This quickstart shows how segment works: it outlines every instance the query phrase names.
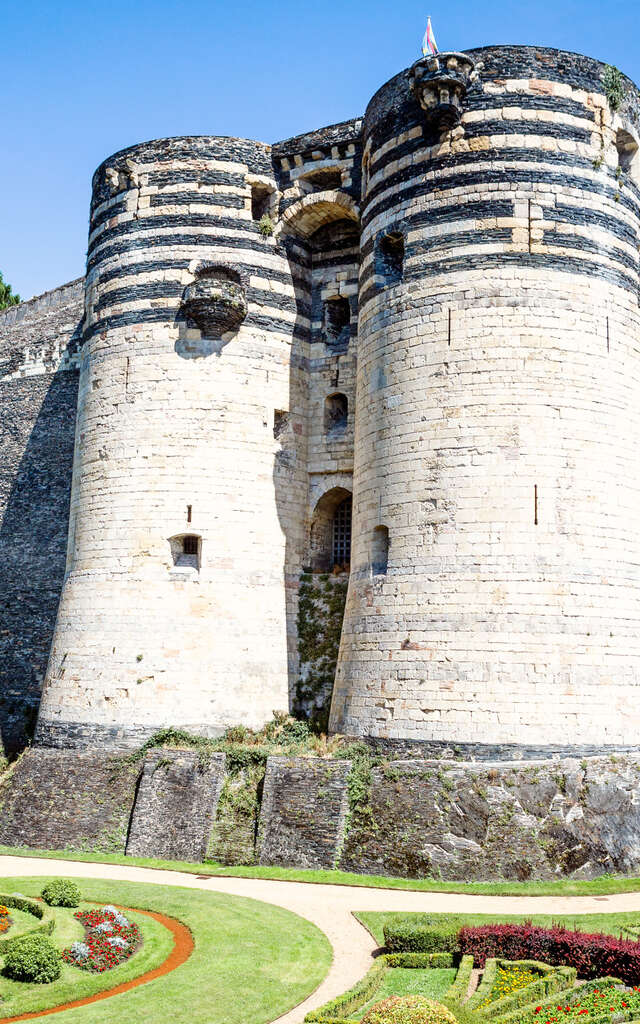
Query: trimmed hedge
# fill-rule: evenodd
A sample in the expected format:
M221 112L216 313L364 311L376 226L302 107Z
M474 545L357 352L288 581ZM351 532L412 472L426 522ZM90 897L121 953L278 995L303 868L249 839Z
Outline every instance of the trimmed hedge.
M495 984L497 974L497 970L499 961L495 958L488 958L484 966L484 970L479 984L475 991L467 1003L468 1009L473 1009L488 998ZM506 963L510 961L503 961Z
M0 938L0 954L3 955L28 936L40 934L45 936L52 935L55 924L55 919L52 912L47 906L16 893L9 895L0 894L0 904L16 909L34 916L41 923L28 932L14 937Z
M309 1020L313 1020L315 1024L355 1024L351 1018L331 1017L320 1017L316 1015L313 1016L309 1015L305 1017L305 1021Z
M81 897L80 891L77 885L72 881L68 879L59 878L53 880L44 887L41 893L42 898L49 906L74 908L79 905Z
M460 945L458 937L460 925L456 919L449 919L445 922L432 918L427 918L418 923L408 918L392 923L385 924L383 930L385 945L391 952L419 952L423 953L442 952L456 953L460 951Z
M547 968L540 980L493 1001L481 1011L484 1017L491 1019L501 1017L527 1005L532 1002L540 1003L551 996L555 996L560 992L572 988L576 982L577 973L575 968L561 967L553 968L533 961L529 962L520 962L535 968ZM502 966L510 961L499 961Z
M456 967L460 959L456 954L448 953L391 953L383 955L380 959L384 959L390 968L426 969L449 968Z
M462 957L455 979L446 993L446 998L448 1002L460 1003L464 1001L468 990L471 976L474 966L474 960L472 955L466 955Z
M0 902L8 907L14 908L32 915L41 920L47 911L43 905L34 899L29 898L19 893L15 893L10 895L4 895L0 894Z
M308 1013L305 1018L305 1022L313 1022L317 1024L322 1021L328 1019L335 1021L341 1018L346 1018L360 1007L370 1000L378 989L389 968L385 958L379 957L361 981L345 993L321 1007L319 1010Z
M373 1006L362 1019L361 1024L457 1024L456 1019L448 1008L441 1004L420 995L410 995L405 997L393 996L388 998Z
M576 932L558 926L548 929L530 925L503 924L474 927L463 927L458 934L462 954L472 954L478 967L483 967L489 958L504 958L510 960L523 960L532 959L556 966L567 966L575 968L579 976L590 979L606 976L616 976L630 986L640 984L640 943L607 935Z
M50 983L58 978L61 972L62 960L60 951L49 938L42 935L28 935L23 937L20 942L15 944L5 955L4 973L9 977L18 981L42 984Z
M388 970L394 968L423 969L450 968L454 966L458 958L452 954L444 953L393 953L379 956L362 980L342 995L306 1015L305 1020L309 1024L323 1024L327 1021L337 1024L342 1024L343 1019L357 1010L371 999L379 989Z

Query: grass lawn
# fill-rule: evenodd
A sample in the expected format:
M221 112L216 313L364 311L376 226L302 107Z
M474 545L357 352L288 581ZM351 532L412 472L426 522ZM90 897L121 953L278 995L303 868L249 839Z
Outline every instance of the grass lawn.
M228 866L209 861L202 863L171 861L102 853L94 854L70 850L54 851L0 846L0 855L68 860L83 862L132 865L210 875L285 880L322 884L346 885L416 891L462 893L480 895L568 896L579 895L607 895L629 892L640 892L640 878L628 878L606 875L591 881L574 881L570 880L519 882L473 882L467 883L434 879L406 879L395 877L358 874L336 870L310 870L252 865L246 866Z
M37 930L42 923L40 919L32 915L13 907L9 907L9 914L12 924L8 930L0 935L0 955L3 941L12 939L29 932ZM0 904L2 900L0 897Z
M84 899L162 912L183 922L190 929L196 946L188 961L169 974L107 1000L56 1014L56 1024L213 1024L264 1024L290 1009L307 996L324 978L331 961L331 948L325 936L314 925L281 908L251 900L160 885L77 879ZM103 975L94 975L66 965L59 981L43 986L18 984L0 976L0 993L6 1001L0 1004L0 1016L59 1004L117 984L145 972L167 958L173 946L172 936L163 926L141 915L134 916L144 933L144 947L128 961ZM0 879L0 891L20 891L29 896L38 895L48 878L26 878ZM62 946L82 935L81 925L67 912L67 918L51 938Z
M45 985L29 985L1 976L0 981L0 992L3 1001L0 1005L0 1018L33 1011L92 995L126 981L158 966L167 958L173 947L173 936L163 925L142 915L130 913L128 917L140 927L144 937L143 947L126 962L107 972L96 974L63 963L61 977L55 982ZM61 949L83 939L85 933L82 925L74 916L75 910L66 908L53 908L56 924L50 939ZM20 879L21 890L27 895L37 895L42 887L39 880L31 883L31 889L26 889L26 880ZM82 902L78 910L95 909L95 904Z
M417 969L395 968L388 972L384 978L380 987L371 999L348 1018L358 1022L370 1008L378 1002L391 996L401 996L417 994L425 996L436 1001L442 998L454 980L456 973L456 969Z
M380 946L384 945L383 928L385 924L407 919L420 923L426 919L438 918L444 922L454 920L468 926L510 922L521 923L530 921L537 925L548 927L555 923L562 924L569 928L586 932L602 932L618 936L624 926L640 924L640 912L625 912L609 914L551 915L528 915L524 916L510 915L468 914L434 914L390 912L358 912L353 915L368 929Z

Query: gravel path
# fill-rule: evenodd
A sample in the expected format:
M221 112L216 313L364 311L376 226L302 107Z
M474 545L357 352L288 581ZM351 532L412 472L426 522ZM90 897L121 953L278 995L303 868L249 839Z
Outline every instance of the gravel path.
M420 892L229 877L205 877L187 873L121 865L0 856L0 875L6 877L26 875L35 876L58 874L71 877L121 880L192 888L251 898L278 905L312 921L326 934L333 947L333 963L325 980L305 1002L279 1019L278 1024L300 1024L306 1013L338 995L355 983L368 970L376 943L351 914L355 911L416 911L529 915L537 914L562 915L640 911L640 893L593 897L502 897Z

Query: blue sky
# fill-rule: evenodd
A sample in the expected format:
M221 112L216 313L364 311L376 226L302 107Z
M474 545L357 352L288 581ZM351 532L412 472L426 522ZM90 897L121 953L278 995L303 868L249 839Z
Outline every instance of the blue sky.
M3 46L0 61L0 81L3 104L0 159L0 272L25 299L81 275L84 271L90 180L95 167L112 152L140 141L169 135L212 134L244 136L270 142L361 114L369 98L384 81L417 58L427 15L431 13L439 48L453 50L494 43L517 43L553 46L585 53L615 64L640 83L640 5L637 0L550 0L480 3L475 0L399 0L395 3L355 0L314 2L235 0L102 0L28 0L2 5Z

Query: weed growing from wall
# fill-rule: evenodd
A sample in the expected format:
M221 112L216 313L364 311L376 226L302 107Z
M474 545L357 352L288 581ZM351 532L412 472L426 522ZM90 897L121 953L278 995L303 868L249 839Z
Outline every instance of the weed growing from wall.
M614 66L608 65L605 70L603 78L603 84L605 93L610 107L612 111L618 111L620 108L624 99L624 91L623 78L619 69Z

